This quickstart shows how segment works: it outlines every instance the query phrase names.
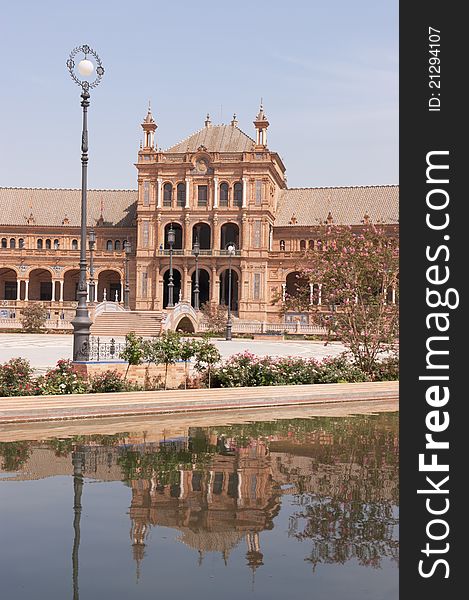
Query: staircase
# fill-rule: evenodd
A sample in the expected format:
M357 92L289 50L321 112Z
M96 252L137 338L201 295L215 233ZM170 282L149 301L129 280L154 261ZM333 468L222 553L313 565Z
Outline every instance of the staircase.
M146 337L159 336L161 331L161 312L157 311L124 311L122 312L102 312L96 318L91 328L91 335L96 336L123 337L132 330L138 335Z

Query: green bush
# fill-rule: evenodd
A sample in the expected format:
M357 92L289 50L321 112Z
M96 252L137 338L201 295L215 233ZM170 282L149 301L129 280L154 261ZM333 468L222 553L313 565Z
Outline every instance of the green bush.
M22 313L20 318L22 322L23 331L30 333L35 333L42 332L47 318L47 311L42 304L33 303L22 309Z
M393 380L398 379L398 359L394 357L386 359L380 362L375 372L371 375L362 371L357 364L350 360L347 354L342 354L336 357L327 357L321 361L296 357L258 357L248 351L231 357L219 366L211 369L211 381L212 387L233 387L277 385L336 383ZM208 372L204 372L202 378L203 382L208 382Z
M35 380L32 378L33 371L28 360L21 358L13 358L0 366L0 396L19 396L34 395L37 391Z
M140 386L128 381L118 372L114 370L108 370L100 374L96 375L89 380L89 393L106 393L113 392L136 391L141 390Z
M43 395L52 394L77 394L89 392L89 385L85 378L74 371L71 361L67 360L59 360L56 367L48 371L45 375L38 378L37 382L39 389L39 393Z

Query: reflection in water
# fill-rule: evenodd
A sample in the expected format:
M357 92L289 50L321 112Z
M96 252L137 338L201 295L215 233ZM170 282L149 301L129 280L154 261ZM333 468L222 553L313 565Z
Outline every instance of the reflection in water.
M343 564L352 560L363 566L378 568L385 557L397 563L398 555L397 520L398 492L398 422L396 413L373 416L301 419L188 429L184 436L149 439L143 434L124 433L112 436L92 436L29 442L0 443L0 461L3 470L15 474L0 481L4 486L13 481L44 478L54 475L73 475L74 493L73 598L78 600L78 557L83 477L103 481L123 481L132 491L129 514L131 549L139 578L151 528L161 526L178 530L178 541L195 551L199 565L209 551L220 553L226 563L232 550L245 543L245 561L253 573L266 562L259 533L273 529L284 498L288 497L290 508L287 535L304 546L304 558L315 568L321 564Z

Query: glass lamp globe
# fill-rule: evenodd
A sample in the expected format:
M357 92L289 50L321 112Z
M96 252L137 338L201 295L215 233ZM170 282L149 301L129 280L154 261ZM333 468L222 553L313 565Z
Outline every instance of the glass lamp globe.
M78 71L82 77L90 77L92 74L94 70L94 66L92 62L88 59L84 59L79 62L77 67Z

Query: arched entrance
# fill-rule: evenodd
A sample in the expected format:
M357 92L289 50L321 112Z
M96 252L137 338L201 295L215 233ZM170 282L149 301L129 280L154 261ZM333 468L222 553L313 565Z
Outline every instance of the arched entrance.
M2 268L0 271L0 300L17 300L17 280L17 275L15 270L7 268Z
M67 270L64 274L63 295L63 301L77 301L78 299L77 295L78 291L78 287L80 271L77 269Z
M291 298L297 298L307 293L309 298L309 292L310 294L309 286L309 282L306 278L302 277L300 272L295 271L288 274L286 278L286 294Z
M228 306L229 300L229 269L225 269L220 275L220 305ZM235 312L238 311L238 291L239 287L238 282L238 274L233 268L231 271L231 310Z
M121 276L119 272L114 270L104 270L99 273L98 280L97 301L100 302L104 300L104 290L106 290L106 300L114 302L116 301L116 292L119 303L122 300L121 295Z
M165 250L170 248L168 241L168 233L171 228L171 224L175 234L175 241L173 245L173 249L177 250L183 248L183 241L182 226L178 223L168 223L165 227L164 244Z
M204 269L199 269L199 307L208 302L210 298L210 277L208 272ZM191 305L195 307L194 297L195 283L195 270L191 276Z
M220 249L225 249L229 243L234 243L236 249L239 249L239 226L235 223L226 223L221 226Z
M173 267L173 281L174 285L173 292L173 302L175 306L180 300L181 286L181 274L179 270ZM169 273L169 269L164 273L163 280L163 308L166 308L168 304L168 295Z
M29 274L29 292L28 294L29 300L50 301L52 300L52 274L46 269L33 269Z
M202 250L207 250L211 248L211 230L210 226L206 223L201 222L194 225L192 229L192 248L197 238L198 239L200 248Z
M192 321L189 317L185 316L179 322L176 327L176 331L180 331L186 333L194 333L195 329L194 325Z

